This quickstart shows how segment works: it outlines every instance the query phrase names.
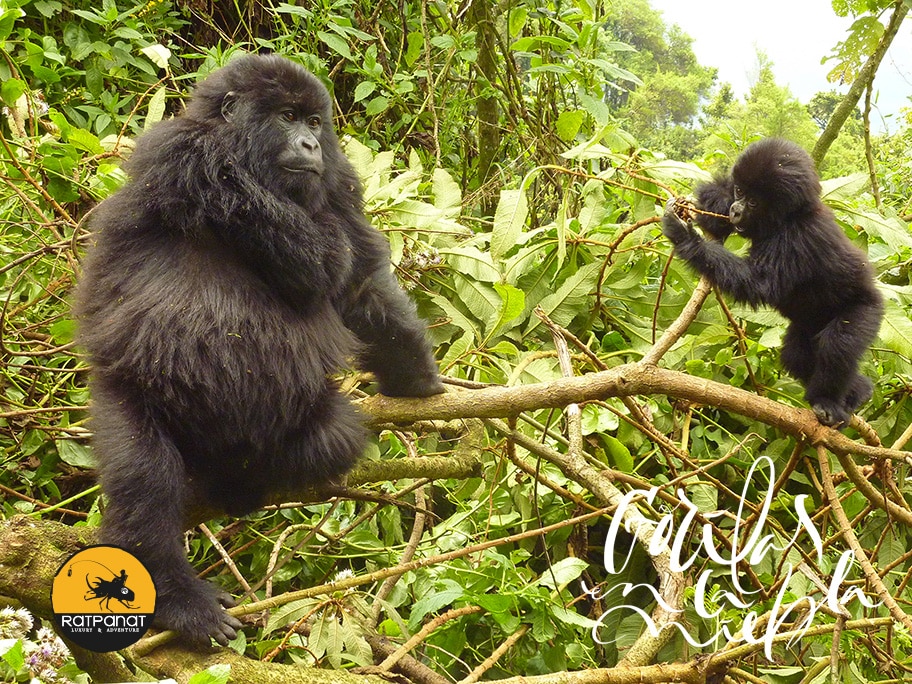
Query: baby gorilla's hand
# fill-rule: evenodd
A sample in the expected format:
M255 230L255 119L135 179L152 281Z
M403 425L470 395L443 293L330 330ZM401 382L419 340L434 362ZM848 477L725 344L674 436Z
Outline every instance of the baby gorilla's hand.
M675 246L698 237L690 222L690 205L671 197L666 204L665 211L662 221L662 229L664 234Z

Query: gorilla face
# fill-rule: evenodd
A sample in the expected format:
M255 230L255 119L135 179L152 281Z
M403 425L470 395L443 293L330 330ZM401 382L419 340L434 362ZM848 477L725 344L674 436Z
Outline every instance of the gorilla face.
M744 190L738 185L733 186L734 201L729 210L729 221L735 228L736 232L740 233L744 233L753 225L755 217L757 213L757 201L755 198L746 196Z
M232 164L245 168L265 186L285 193L300 205L313 212L321 209L327 196L326 185L334 182L331 169L339 166L340 150L332 126L331 98L323 84L311 74L300 69L289 70L285 61L266 61L267 65L274 71L265 78L263 74L247 74L242 67L226 75L220 72L209 78L198 88L193 106L187 110L197 116L197 110L205 108L204 112L232 142ZM330 177L324 178L329 167Z
M277 124L283 135L285 142L277 157L277 163L281 169L293 174L306 173L314 173L319 176L323 174L324 164L319 138L322 131L322 118L319 114L298 112L291 108L286 108L280 112Z

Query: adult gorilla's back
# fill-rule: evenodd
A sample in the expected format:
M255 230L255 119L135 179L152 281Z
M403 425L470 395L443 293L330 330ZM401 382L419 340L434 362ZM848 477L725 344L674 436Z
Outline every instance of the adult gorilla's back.
M93 240L77 294L80 339L91 355L94 446L108 503L102 522L102 540L129 549L148 565L159 591L156 625L182 631L193 643L228 642L241 624L222 610L231 598L196 577L183 552L182 533L189 506L202 503L238 515L253 509L269 496L332 480L347 471L364 448L365 434L358 414L329 378L355 353L360 366L377 375L382 393L399 396L425 396L443 391L423 326L390 272L388 244L363 218L361 188L332 131L330 97L320 82L302 67L278 56L242 56L199 84L183 116L159 124L141 138L126 168L131 181L98 208L92 220Z

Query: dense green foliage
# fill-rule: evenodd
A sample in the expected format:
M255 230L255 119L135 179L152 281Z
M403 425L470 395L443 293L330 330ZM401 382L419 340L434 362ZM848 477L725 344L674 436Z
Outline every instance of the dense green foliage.
M469 387L547 383L563 377L554 336L535 309L581 341L569 351L575 375L636 363L680 314L697 282L658 230L658 218L669 195L685 195L757 137L782 134L810 148L835 104L825 95L800 104L764 65L750 94L742 101L694 58L687 35L663 23L645 0L493 3L329 1L319 3L7 0L0 15L0 94L4 103L0 157L0 437L4 515L52 516L78 525L97 525L100 505L91 470L85 363L74 346L68 298L88 236L83 222L90 209L124 182L119 164L143 129L178 111L192 84L240 50L278 51L302 62L331 86L347 153L364 179L368 216L390 239L397 272L427 318L443 374ZM189 537L191 561L237 595L246 591L224 567L213 541L221 543L257 598L319 585L346 571L357 575L558 523L607 504L573 465L572 455L623 491L660 485L664 499L641 507L647 518L685 520L684 495L700 510L682 555L702 554L684 573L693 583L706 571L713 616L698 614L690 587L680 621L705 646L689 646L678 632L659 652L658 661L683 663L721 649L748 614L769 612L781 591L786 602L813 594L816 578L827 584L846 545L823 490L812 447L760 416L672 398L660 392L631 398L608 397L582 405L580 421L551 408L522 413L510 426L532 444L505 438L501 424L472 420L441 430L382 430L366 459L419 463L431 455L472 461L462 477L410 477L364 485L373 496L261 511L241 521L210 522L211 538L196 532ZM619 573L607 572L606 558L622 564L631 536L605 550L611 515L407 572L388 588L376 584L289 603L249 629L233 647L253 657L339 668L380 662L370 637L380 634L400 643L431 624L409 655L454 682L474 671L488 679L614 666L644 630L641 615L608 612L624 602L650 612L654 603L644 589L622 598L619 586L657 579L649 557L639 545ZM825 197L847 234L870 254L887 299L888 315L879 341L863 364L878 388L863 413L884 445L896 443L912 421L909 378L912 373L912 239L906 222L912 209L912 118L893 136L872 140L880 207L870 193L862 126L851 119L822 167ZM688 331L662 359L661 366L801 407L801 386L779 370L777 348L785 327L773 312L737 306L711 295ZM912 644L906 628L873 623L775 645L769 658L761 645L738 659L732 681L825 682L835 639L842 682L903 681L912 665ZM834 479L843 507L891 593L908 609L911 530L840 473ZM782 547L794 536L806 511L825 543L819 556L807 536L737 567L738 582L699 550L701 525L720 550L732 541L732 514L743 495L755 515L769 487L772 509L758 525ZM860 463L878 491L908 512L908 461ZM760 471L744 480L761 455L771 458L776 476ZM854 621L889 614L849 603ZM357 393L369 385L354 374L344 382ZM851 580L878 599L856 567ZM836 616L817 612L814 624L833 625ZM786 577L802 557L805 572ZM727 591L747 598L736 606Z

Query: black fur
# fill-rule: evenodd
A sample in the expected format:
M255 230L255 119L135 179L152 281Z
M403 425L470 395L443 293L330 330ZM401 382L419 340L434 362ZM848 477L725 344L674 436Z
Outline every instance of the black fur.
M859 359L877 336L883 313L883 304L867 257L849 241L837 225L830 210L821 202L819 180L810 155L792 142L770 138L749 146L736 161L730 179L717 180L698 193L718 210L728 192L730 226L752 241L745 260L726 250L720 243L704 240L672 211L665 211L663 231L675 245L676 252L723 291L752 306L770 304L790 320L781 351L782 366L805 385L806 398L822 423L835 426L847 422L851 414L872 396L872 382L858 372ZM715 234L725 232L717 225Z
M707 211L728 216L733 199L733 183L730 176L716 178L712 183L701 184L696 191L698 208ZM719 242L724 242L734 229L728 218L720 218L697 213L696 221L703 231Z
M377 375L382 393L400 396L426 396L443 391L436 366L415 309L390 272L388 243L363 218L361 187L331 128L331 99L319 80L301 67L279 56L243 56L200 83L183 116L159 124L140 139L127 167L131 181L98 208L92 219L94 242L87 256L77 298L81 342L91 354L94 444L107 501L100 537L133 552L148 565L158 589L156 625L179 630L195 644L208 644L210 635L224 645L241 625L220 607L231 599L196 577L183 551L182 534L189 506L201 503L236 515L248 512L276 494L332 481L345 473L362 452L366 437L360 416L329 378L355 353L361 366ZM287 169L286 156L310 159L308 172Z

